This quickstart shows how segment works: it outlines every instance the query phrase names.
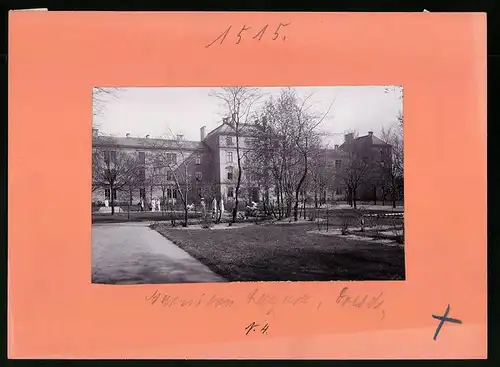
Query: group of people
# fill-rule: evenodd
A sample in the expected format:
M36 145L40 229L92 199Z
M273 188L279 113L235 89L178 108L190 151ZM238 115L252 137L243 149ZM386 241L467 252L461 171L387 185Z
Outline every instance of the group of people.
M224 212L224 205L222 199L218 204L215 198L212 204L212 217L216 216L218 211ZM161 199L157 199L153 198L149 206L150 210L153 212L162 210L162 203ZM141 212L146 210L146 204L144 199L142 198L138 204ZM207 211L207 207L206 203L203 197L201 200L201 206L204 213ZM194 210L196 205L192 204L187 206L189 210Z
M161 211L161 200L159 199L152 199L150 205L151 211L153 212L157 211ZM140 211L145 211L145 203L144 199L141 199L139 203L140 209Z

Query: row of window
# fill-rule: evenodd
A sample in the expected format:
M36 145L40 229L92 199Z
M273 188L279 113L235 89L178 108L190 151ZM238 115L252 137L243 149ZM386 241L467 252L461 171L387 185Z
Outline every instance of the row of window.
M227 180L232 180L235 178L234 175L233 167L231 166L227 166L229 167L226 167ZM255 177L255 176L248 172L246 174L247 181L254 181Z
M109 150L104 152L104 159L107 165L108 164L116 164L117 162L117 152L112 150ZM166 163L169 164L173 164L173 165L177 164L177 154L175 153L166 153L165 158ZM139 162L140 164L144 164L146 163L145 156L145 152L139 152L138 157L139 155ZM201 155L197 155L195 159L195 164L200 166L201 162ZM158 163L158 160L155 161Z
M232 146L234 145L233 138L231 136L227 136L226 138L225 136L225 145L228 146ZM252 138L245 138L245 142L248 144L250 144L252 140ZM242 141L243 141L243 138L240 137L239 140Z
M166 197L169 199L177 199L177 189L171 188L167 188L166 193ZM105 199L110 200L111 198L111 190L109 189L105 189L104 191L105 195ZM141 200L146 198L146 189L141 187L140 192L140 196ZM117 190L113 188L112 192L113 196L113 200L117 200Z

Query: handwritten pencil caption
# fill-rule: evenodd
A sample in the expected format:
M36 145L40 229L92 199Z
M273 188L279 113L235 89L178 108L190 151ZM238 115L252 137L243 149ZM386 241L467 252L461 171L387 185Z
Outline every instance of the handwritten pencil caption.
M261 41L264 37L268 37L275 41L279 40L284 41L286 40L286 36L283 31L285 27L290 26L290 22L286 23L280 22L278 26L272 30L273 26L269 31L269 24L267 24L261 28L256 28L245 24L238 32L233 38L234 33L236 33L236 29L232 31L233 26L231 25L222 33L216 38L204 47L209 48L217 42L221 45L225 42L229 35L229 39L233 39L234 44L239 44L245 39L251 38L252 40Z
M158 304L164 307L197 308L213 308L220 309L232 307L236 303L233 299L226 297L222 297L215 294L203 294L195 298L183 298L165 293L156 290L153 294L146 296L145 300L152 305ZM314 301L312 296L308 293L304 293L296 295L287 295L283 297L279 297L273 294L261 291L260 289L256 288L247 295L244 304L265 308L267 316L274 313L274 307L291 307L295 308L301 306L312 305L316 311L320 310L323 306L323 300ZM375 296L364 294L357 294L351 291L348 287L344 287L340 292L336 294L335 303L341 307L353 307L357 309L364 309L375 310L379 312L381 321L385 318L384 301L382 292ZM245 335L253 334L258 331L262 334L267 334L270 326L268 322L261 322L253 321L245 326Z

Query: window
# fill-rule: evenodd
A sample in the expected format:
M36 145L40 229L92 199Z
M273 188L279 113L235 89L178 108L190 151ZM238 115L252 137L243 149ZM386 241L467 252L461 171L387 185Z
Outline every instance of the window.
M227 192L227 196L232 198L234 194L234 191L232 187L228 187Z
M113 195L113 200L116 200L117 198L117 190L115 189L114 188L112 193Z
M233 144L232 137L228 136L227 138L226 136L226 145L228 146L232 146Z
M177 160L176 157L177 157L176 153L167 153L166 155L166 159L168 164L177 164Z
M145 164L145 152L139 152L139 163L141 164Z
M229 163L233 163L233 153L231 152L226 152L226 162Z
M104 190L105 192L105 199L109 199L108 200L110 199L110 189L106 189Z
M226 168L227 172L227 179L229 180L233 180L233 167L228 167Z
M335 160L335 167L336 169L340 169L342 162L341 160Z
M140 197L141 199L145 199L146 195L146 193L145 188L140 188Z
M196 165L200 165L201 163L201 157L199 154L196 158L196 163L195 161Z
M167 191L167 198L171 199L174 198L172 199L177 199L177 190L174 188L168 188Z
M105 151L104 154L104 160L106 164L107 165L111 164L115 164L116 162L116 151Z
M202 172L196 172L195 175L197 181L201 181L202 177Z
M173 180L173 176L171 171L170 170L166 172L166 179L167 181L171 181Z
M145 181L146 177L146 174L145 169L140 169L139 172L139 178L141 181Z

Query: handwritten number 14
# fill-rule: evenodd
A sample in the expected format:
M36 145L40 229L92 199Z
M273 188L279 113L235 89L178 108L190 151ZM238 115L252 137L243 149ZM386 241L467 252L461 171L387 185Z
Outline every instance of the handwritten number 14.
M205 47L207 48L211 46L219 40L221 45L225 41L232 27L230 25L227 29L214 40ZM237 39L235 43L238 44L242 41L245 32L250 31L251 27L244 25L240 30L238 34L236 35ZM284 27L288 26L291 23L280 23L276 29L273 36L272 40L277 40L280 35L280 30ZM269 25L265 25L262 29L251 38L259 40L261 40L266 32ZM286 38L286 36L282 36L283 42Z
M254 331L255 332L261 325L254 322L250 323L245 329L246 331L246 335L247 335L252 331ZM262 334L266 334L267 331L269 327L269 326L267 323L261 327L260 330L260 331Z

